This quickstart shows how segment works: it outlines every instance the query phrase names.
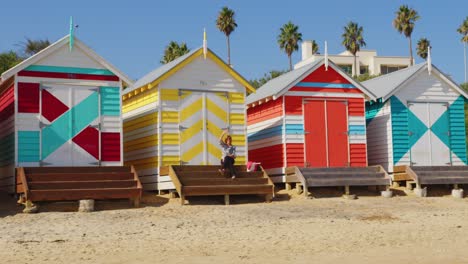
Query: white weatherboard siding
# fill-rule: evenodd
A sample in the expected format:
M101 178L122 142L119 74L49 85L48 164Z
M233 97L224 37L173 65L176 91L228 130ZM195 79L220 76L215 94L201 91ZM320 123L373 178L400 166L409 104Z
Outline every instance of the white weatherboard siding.
M388 172L393 172L393 158L392 135L392 131L391 112L390 103L391 102L387 101L377 114L367 126L367 141L368 161L369 165L382 165L384 169Z

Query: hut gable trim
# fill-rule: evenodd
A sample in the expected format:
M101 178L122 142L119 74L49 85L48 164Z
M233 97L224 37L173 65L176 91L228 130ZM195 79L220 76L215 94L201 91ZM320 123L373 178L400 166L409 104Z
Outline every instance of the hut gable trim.
M158 68L149 73L140 79L129 89L124 93L127 95L142 88L146 89L146 88L150 89L154 87L174 74L197 58L203 55L203 49L204 48L200 47ZM254 93L256 90L252 87L250 83L232 68L229 66L212 51L208 48L207 58L212 60L220 67L245 87L247 91ZM125 95L124 100L127 97Z
M377 98L382 98L383 101L386 101L413 80L420 74L427 70L427 62L425 62L411 67L388 74L363 82L366 87L377 94ZM437 76L460 94L466 98L468 98L468 94L462 89L449 77L439 70L436 66L432 65L432 74Z
M290 89L298 84L302 80L317 69L324 64L324 59L322 59L312 63L299 68L289 72L271 80L258 89L256 94L253 94L248 97L246 103L253 105L257 102L262 100L266 98L272 97L274 100L286 94ZM364 86L359 83L352 78L333 62L329 61L329 67L337 72L350 83L364 93L368 97L372 99L376 98L374 94Z
M44 59L50 55L58 51L60 48L69 43L69 35L67 35L62 38L41 51L34 55L12 68L2 74L1 79L4 80L9 78L13 76L17 73L23 70ZM105 68L109 70L129 85L133 84L133 82L130 78L120 71L115 67L104 59L78 39L75 36L75 41L74 45L80 48L87 56L96 61L100 64Z

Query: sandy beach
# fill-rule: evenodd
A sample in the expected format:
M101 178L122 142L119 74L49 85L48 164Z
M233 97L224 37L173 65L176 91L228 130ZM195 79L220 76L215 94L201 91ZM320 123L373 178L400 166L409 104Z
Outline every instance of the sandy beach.
M77 213L77 203L48 203L40 205L40 214L23 214L20 207L4 195L0 204L0 263L468 263L468 199L455 199L449 196L449 189L443 189L434 197L418 198L406 193L401 189L396 192L397 196L390 199L379 197L377 193L362 189L356 192L360 198L356 200L347 200L340 197L341 192L336 189L327 189L315 192L317 199L307 199L291 191L280 190L275 200L269 204L257 197L234 197L229 206L224 206L222 197L203 197L190 199L190 205L180 206L177 199L169 199L168 195L145 194L141 208L131 208L127 201L96 202L96 213Z

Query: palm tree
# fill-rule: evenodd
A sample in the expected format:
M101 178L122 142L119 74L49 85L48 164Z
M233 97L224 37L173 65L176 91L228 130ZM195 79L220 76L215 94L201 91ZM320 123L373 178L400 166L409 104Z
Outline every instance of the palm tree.
M290 70L292 70L292 61L291 56L293 52L298 50L299 46L298 45L301 40L302 42L302 35L298 30L298 26L293 24L290 20L289 22L283 25L280 29L280 33L277 38L277 41L280 47L287 55L289 59L289 62Z
M50 41L48 39L40 40L31 40L33 39L26 38L26 42L21 43L24 55L27 57L29 57L37 53L46 48L50 45Z
M360 49L362 47L366 46L366 44L363 37L363 27L360 27L357 23L350 21L344 28L344 34L343 32L342 37L343 39L342 44L346 49L348 51L354 56L354 63L353 67L354 71L351 75L356 76L357 71L357 67L356 54Z
M230 60L230 35L237 27L238 26L235 20L235 12L231 9L225 6L220 11L216 20L216 25L219 30L225 34L227 39L227 43L228 59L227 58L228 65L231 65Z
M462 24L460 26L457 30L462 36L461 41L463 42L464 46L464 65L465 69L464 76L465 77L464 80L465 84L467 81L467 64L466 49L466 45L468 42L468 17L466 17Z
M426 38L421 38L417 43L417 55L421 57L423 59L427 59L428 53L428 49L430 46L430 41Z
M318 53L319 47L316 41L314 40L312 40L312 53L313 55Z
M180 44L174 41L171 41L165 48L163 57L162 58L160 62L162 64L166 64L187 53L191 51L188 49L186 43L182 42Z
M408 5L402 5L397 12L395 12L396 16L394 20L393 21L393 25L401 35L402 33L407 37L409 41L410 57L410 65L413 65L413 57L412 46L411 35L415 25L415 23L420 17L417 12L417 11L413 9L408 7Z

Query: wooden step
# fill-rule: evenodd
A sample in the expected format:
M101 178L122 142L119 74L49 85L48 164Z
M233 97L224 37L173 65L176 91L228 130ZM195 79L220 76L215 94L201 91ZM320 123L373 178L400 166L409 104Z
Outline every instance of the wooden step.
M51 190L30 190L30 201L48 201L71 200L94 199L120 199L128 198L137 197L141 194L142 190L137 188L114 188L102 189L73 189Z
M382 172L363 172L347 171L343 171L341 172L317 172L313 173L309 172L303 172L303 176L306 178L314 178L318 179L335 178L335 177L342 178L361 178L365 177L370 178L383 178L386 174Z
M113 188L126 188L137 187L137 182L134 180L118 180L120 181L112 180L107 181L52 181L40 182L36 181L34 182L30 182L29 187L32 190L43 190L72 189L90 189Z
M419 183L422 184L468 184L468 177L459 177L453 176L451 177L419 177Z
M266 185L221 185L199 186L183 186L182 190L185 196L197 196L212 195L249 194L271 194L273 186L264 184Z
M46 173L97 173L118 172L131 172L131 168L128 166L115 166L99 167L94 167L24 167L25 174Z
M433 171L431 172L440 171L468 171L468 166L412 166L411 169L416 172L425 171Z
M307 184L309 187L340 186L367 186L386 185L390 185L390 180L385 178L370 178L363 177L359 178L335 178L323 179L307 178Z
M300 170L303 174L306 173L312 173L329 172L333 172L337 173L342 172L357 172L355 173L362 172L378 172L380 168L376 167L330 167L326 168L300 168Z
M191 172L199 172L212 171L216 171L222 167L219 165L184 165L182 166L171 166L173 167L175 172L177 173L190 171ZM235 165L234 168L238 171L245 171L247 170L245 165Z
M134 175L129 172L118 172L96 173L84 173L78 172L80 173L74 172L76 173L46 173L30 174L26 174L28 182L33 182L40 181L38 182L53 181L89 181L110 180L129 180L134 179Z
M433 178L448 177L464 177L468 178L468 171L416 171L418 177L425 177L430 178L435 177Z
M227 178L184 178L186 179L182 179L182 184L185 186L192 186L215 185L249 185L264 184L268 184L268 179L266 178L237 178L233 179Z
M191 171L177 173L177 174L181 180L189 178L215 178L224 179L225 177L217 170L215 171L195 172L189 172ZM236 171L236 178L259 178L263 177L263 172L258 171L254 172L242 172Z

